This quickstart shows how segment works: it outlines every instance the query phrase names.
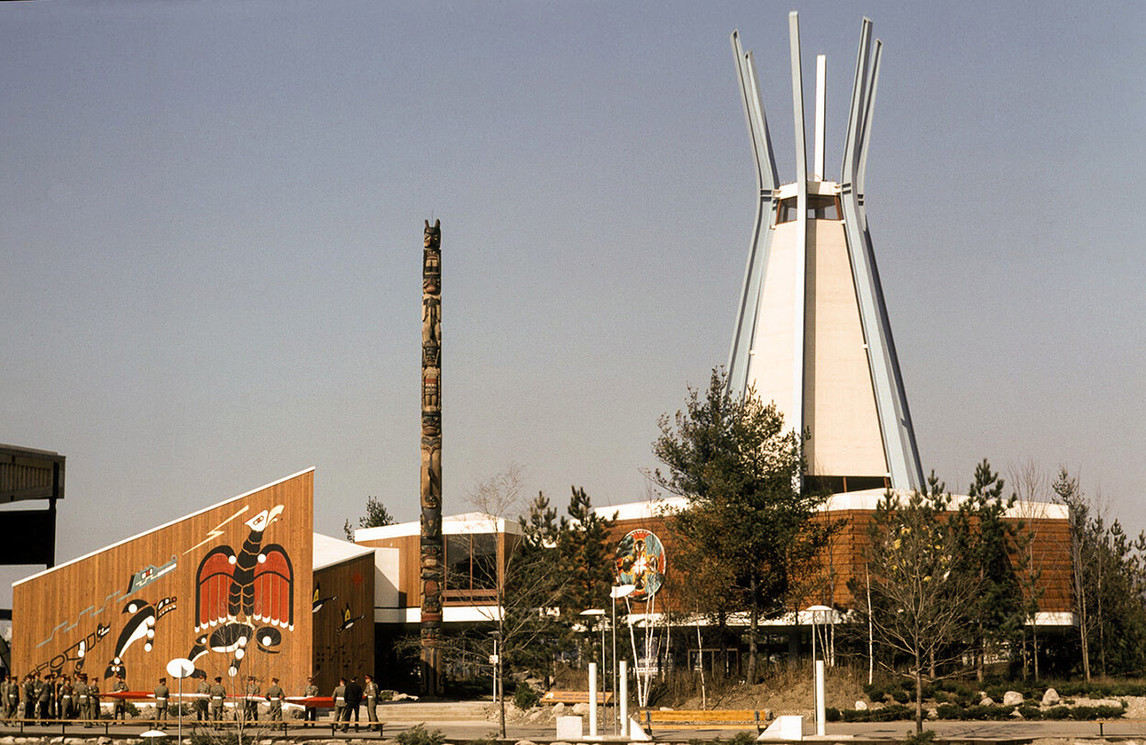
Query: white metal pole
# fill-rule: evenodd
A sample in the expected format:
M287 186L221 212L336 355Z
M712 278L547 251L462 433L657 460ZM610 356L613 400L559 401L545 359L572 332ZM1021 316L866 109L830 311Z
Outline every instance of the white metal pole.
M826 95L826 55L817 55L816 61L815 120L813 171L813 181L824 181L825 141Z
M816 724L817 736L825 736L825 722L826 718L825 695L825 664L823 660L816 660L815 665Z
M628 706L627 661L622 659L619 663L619 672L620 698L619 702L621 723L621 738L628 738L629 721L628 714Z
M618 732L618 725L620 721L618 717L618 696L617 669L618 661L617 657L616 634L616 593L611 591L612 615L612 667L613 681L612 690L614 698L614 733Z
M597 663L589 663L589 736L594 738L598 736L597 717Z

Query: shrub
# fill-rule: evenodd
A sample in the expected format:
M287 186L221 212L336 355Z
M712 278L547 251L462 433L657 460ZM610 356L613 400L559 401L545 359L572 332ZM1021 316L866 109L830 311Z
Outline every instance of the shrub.
M903 745L931 745L935 740L936 733L932 730L924 730L924 731L913 734L905 740L903 741Z
M826 707L825 712L825 717L827 722L837 722L841 720L841 714L840 710L834 707Z
M742 731L735 734L729 741L730 745L754 745L757 737L756 732Z
M513 700L516 707L523 711L531 709L537 705L540 699L539 694L532 688L523 681L519 682L515 690Z
M445 737L441 730L426 731L424 724L420 723L409 729L397 734L395 738L399 745L443 745L445 741Z

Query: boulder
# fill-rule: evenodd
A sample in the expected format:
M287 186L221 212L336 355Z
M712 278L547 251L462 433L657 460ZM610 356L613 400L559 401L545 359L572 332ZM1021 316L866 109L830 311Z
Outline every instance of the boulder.
M862 700L856 700L854 708L858 711L864 711L868 710L868 703Z
M995 704L994 700L988 696L984 695L978 704L981 706L991 706Z
M552 706L552 714L555 716L561 716L565 714L566 710L566 704L562 702L558 702Z
M589 704L585 702L575 704L572 708L573 715L586 716L589 712Z
M1041 702L1043 706L1054 706L1060 704L1060 696L1054 688L1048 688L1043 695Z
M1006 692L1005 693L1003 699L1003 705L1008 706L1016 706L1021 705L1024 701L1024 697L1021 693L1011 690Z
M523 739L521 740L516 741L515 745L535 745L537 744L529 740Z

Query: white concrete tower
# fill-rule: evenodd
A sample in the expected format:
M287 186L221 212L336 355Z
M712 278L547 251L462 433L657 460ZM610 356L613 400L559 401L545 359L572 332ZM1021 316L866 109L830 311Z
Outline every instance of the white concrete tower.
M730 391L738 396L753 388L762 401L774 401L789 425L812 434L806 445L807 478L834 493L885 486L908 490L922 487L922 471L869 233L864 201L864 177L882 43L871 41L871 20L863 19L840 182L824 179L825 64L822 55L817 60L813 169L809 175L805 142L804 103L797 13L789 15L796 164L795 183L780 184L752 54L743 52L737 31L731 37L756 168L759 199L728 366Z

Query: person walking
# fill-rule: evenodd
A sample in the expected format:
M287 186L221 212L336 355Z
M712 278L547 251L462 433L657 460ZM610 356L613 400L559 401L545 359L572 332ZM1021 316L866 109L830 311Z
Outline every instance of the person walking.
M366 674L365 679L364 694L368 719L372 731L377 728L378 720L376 708L379 691L378 687L374 680L372 675Z
M334 723L343 722L342 731L346 732L348 728L348 717L346 697L346 678L340 678L339 683L334 690L332 695L334 706Z
M307 704L304 713L304 727L309 727L317 723L317 707ZM307 684L304 695L307 699L319 696L320 691L313 677L307 678Z
M160 677L157 685L154 691L155 703L155 721L165 721L167 717L168 704L170 692L165 677Z
M266 694L266 698L269 703L269 716L271 721L282 721L283 717L283 703L285 696L284 692L280 685L278 678L272 677L271 684L268 688Z

